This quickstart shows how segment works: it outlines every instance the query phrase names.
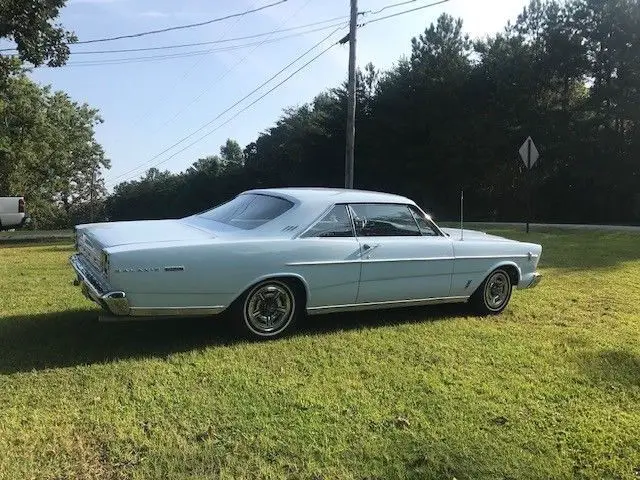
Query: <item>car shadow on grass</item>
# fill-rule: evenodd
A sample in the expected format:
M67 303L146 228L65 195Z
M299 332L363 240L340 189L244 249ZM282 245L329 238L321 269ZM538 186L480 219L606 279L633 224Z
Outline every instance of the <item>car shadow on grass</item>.
M592 379L592 381L610 386L617 384L626 387L640 387L640 355L624 350L617 350L610 349L606 350L594 351L582 355L581 362L585 374Z
M203 348L230 345L248 341L234 333L227 316L200 318L159 319L110 323L97 322L98 310L76 310L25 316L12 316L0 318L0 374L7 374L81 365L105 363L121 359L163 357L175 353L185 352ZM352 330L439 320L467 314L464 305L444 305L433 307L418 307L393 310L311 316L301 321L293 335L321 335L342 330Z

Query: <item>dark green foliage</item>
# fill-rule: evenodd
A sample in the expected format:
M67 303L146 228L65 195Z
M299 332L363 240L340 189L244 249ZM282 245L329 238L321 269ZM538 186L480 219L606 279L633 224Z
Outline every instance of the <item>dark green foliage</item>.
M17 69L19 64L15 62L15 55L22 61L28 62L35 66L39 66L45 64L53 67L63 65L69 57L68 43L72 43L77 40L76 36L71 32L65 30L61 25L53 23L58 16L60 9L64 7L66 0L0 0L0 37L14 42L18 54L0 55L0 82Z
M480 220L525 220L525 181L532 181L534 220L560 222L640 223L640 6L636 0L571 0L567 2L533 0L513 24L493 37L473 42L464 34L461 22L445 14L412 41L410 56L401 59L389 72L378 72L371 64L358 76L355 187L396 192L413 197L438 218L457 218L459 192L464 187L469 217ZM185 215L226 199L246 187L298 185L343 186L346 91L344 86L319 94L311 103L285 112L278 122L245 148L242 159L196 164L185 173L131 182L119 186L109 201L110 218L155 218ZM516 152L529 134L534 138L542 154L536 169L527 173Z
M102 121L97 111L87 105L74 102L63 92L52 92L49 87L42 87L29 80L23 73L9 77L0 91L0 196L24 195L35 226L39 228L57 228L66 226L75 220L89 220L91 216L81 214L89 209L82 204L106 194L100 171L110 166L102 148L94 139L94 127Z

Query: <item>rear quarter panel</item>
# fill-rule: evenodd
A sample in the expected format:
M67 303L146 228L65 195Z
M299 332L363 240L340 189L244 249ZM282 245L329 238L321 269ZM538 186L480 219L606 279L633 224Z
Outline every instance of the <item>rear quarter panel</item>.
M142 246L109 248L110 260L109 282L114 289L125 291L133 307L227 307L248 288L264 278L273 277L296 277L303 285L307 294L307 306L318 306L330 301L334 304L351 303L355 301L359 276L359 262L350 260L350 255L356 256L359 249L356 239L336 239L329 242L310 239L274 239L270 240L243 240L225 241L215 240L190 244L171 242Z

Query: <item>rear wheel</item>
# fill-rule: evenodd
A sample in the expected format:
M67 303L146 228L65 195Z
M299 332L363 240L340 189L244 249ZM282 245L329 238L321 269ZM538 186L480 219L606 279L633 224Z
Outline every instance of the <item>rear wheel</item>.
M513 287L510 275L506 270L499 268L491 273L478 288L471 298L471 302L477 312L482 315L493 315L501 313L507 306L511 297Z
M236 318L234 320L245 336L262 339L267 338L275 338L290 330L298 316L302 303L290 284L286 281L273 279L261 282L248 290L237 303Z

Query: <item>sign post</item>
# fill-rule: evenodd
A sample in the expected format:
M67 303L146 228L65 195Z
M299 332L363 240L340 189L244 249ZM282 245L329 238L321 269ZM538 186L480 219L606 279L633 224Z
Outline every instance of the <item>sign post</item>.
M527 170L531 170L539 158L539 153L537 148L531 137L529 136L521 147L519 153L524 163ZM530 229L531 211L531 185L530 174L528 174L526 182L527 198L527 210L526 233L529 233Z

